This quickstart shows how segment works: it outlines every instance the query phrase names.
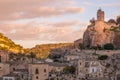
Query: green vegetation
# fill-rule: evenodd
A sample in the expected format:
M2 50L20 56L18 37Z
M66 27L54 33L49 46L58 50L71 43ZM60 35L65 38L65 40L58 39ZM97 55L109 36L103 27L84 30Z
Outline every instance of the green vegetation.
M107 22L111 23L115 23L117 22L113 19L111 19Z
M118 25L119 23L120 25L120 17L119 18L118 17L116 21Z
M110 30L116 32L120 32L120 25L115 27L114 26L110 28Z
M61 54L49 54L48 58L49 56L49 58L54 60L55 59L61 58Z
M102 55L98 57L98 60L104 60L108 59L108 56L106 55Z
M37 57L36 56L32 51L29 55L30 58L32 58L32 62L33 64L33 59Z
M114 48L114 47L112 43L108 43L103 46L105 50L113 50Z
M74 74L76 70L77 69L73 66L66 66L63 70L64 73L70 74Z
M82 43L79 44L79 49L82 50L84 49L84 47Z

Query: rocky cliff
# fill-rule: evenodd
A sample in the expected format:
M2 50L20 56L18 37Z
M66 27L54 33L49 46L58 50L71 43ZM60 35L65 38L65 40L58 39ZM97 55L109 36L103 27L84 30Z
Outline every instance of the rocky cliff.
M84 47L88 47L89 48L97 46L102 47L104 44L109 43L113 43L114 33L113 31L109 30L111 27L112 26L114 26L114 24L110 24L105 22L100 21L96 21L94 24L92 23L89 25L84 33L83 37L83 41Z
M115 48L120 48L120 28L119 24L120 25L118 21L120 21L120 19L119 17L116 21L112 19L111 19L107 22L102 19L99 20L99 18L102 18L102 16L101 16L98 14L97 13L98 17L97 15L98 19L96 20L92 20L89 22L91 22L89 26L88 24L88 26L85 32L84 31L83 40L83 45L85 48L100 47L104 47L102 46L108 43L112 43L113 44ZM98 11L100 11L99 9Z

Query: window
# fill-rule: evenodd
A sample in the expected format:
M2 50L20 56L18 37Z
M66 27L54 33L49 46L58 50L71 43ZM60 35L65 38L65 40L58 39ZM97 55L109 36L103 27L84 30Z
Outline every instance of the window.
M8 80L6 77L4 80Z
M22 77L22 80L24 78L23 73L21 77Z
M15 71L15 68L13 68L13 71Z
M46 69L44 69L44 72L46 72Z
M35 74L39 74L39 70L37 68L35 71Z
M94 72L94 69L92 69L92 72Z
M2 70L2 67L0 67L0 70Z
M36 78L37 79L39 79L37 75Z
M80 64L81 66L81 61Z
M2 58L0 54L0 63L2 60L1 58Z

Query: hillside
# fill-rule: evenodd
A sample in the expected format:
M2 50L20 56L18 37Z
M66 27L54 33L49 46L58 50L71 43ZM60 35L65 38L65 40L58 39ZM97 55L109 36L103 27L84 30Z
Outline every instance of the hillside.
M1 33L0 34L0 50L7 50L11 52L18 53L23 53L24 51L23 47L14 43L13 41L5 36Z
M72 44L74 43L59 43L57 44L49 44L37 45L31 49L31 52L35 53L37 58L44 58L49 57L47 56L53 52L50 51L56 50L57 50L56 53L59 53L61 49L64 50L64 49L69 47L74 45ZM54 52L55 52L56 51L54 51Z
M66 43L52 44L47 44L37 45L34 47L30 49L26 49L21 46L16 44L10 39L5 36L1 33L0 34L0 50L7 50L14 53L28 53L28 54L32 52L36 55L37 58L44 58L48 57L49 54L52 53L51 51L56 50L58 51L53 51L57 53L59 53L57 52L62 53L60 51L62 50L60 49L66 48L73 45L73 43Z

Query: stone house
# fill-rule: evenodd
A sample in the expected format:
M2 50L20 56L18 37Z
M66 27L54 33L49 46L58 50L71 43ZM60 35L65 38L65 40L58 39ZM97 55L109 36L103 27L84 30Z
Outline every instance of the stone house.
M7 63L0 63L0 77L2 77L2 76L10 73L10 65Z
M82 47L83 41L82 39L77 39L79 40L75 40L74 43L74 47L76 48L80 48L81 45Z
M34 80L47 80L49 78L50 72L54 72L52 73L57 72L58 72L62 71L65 66L68 66L66 64L60 63L50 62L48 63L37 63L29 64L29 79Z
M20 80L28 80L28 70L26 69L17 69L11 73L15 74L18 75L18 76Z
M93 58L87 57L83 59L79 59L78 61L77 70L77 78L80 79L84 78L85 79L90 79L103 78L103 71L104 67L101 65L99 61Z
M9 61L9 52L1 50L0 51L0 62L5 62Z
M11 73L3 76L3 80L21 80L18 76L17 74L13 74Z

